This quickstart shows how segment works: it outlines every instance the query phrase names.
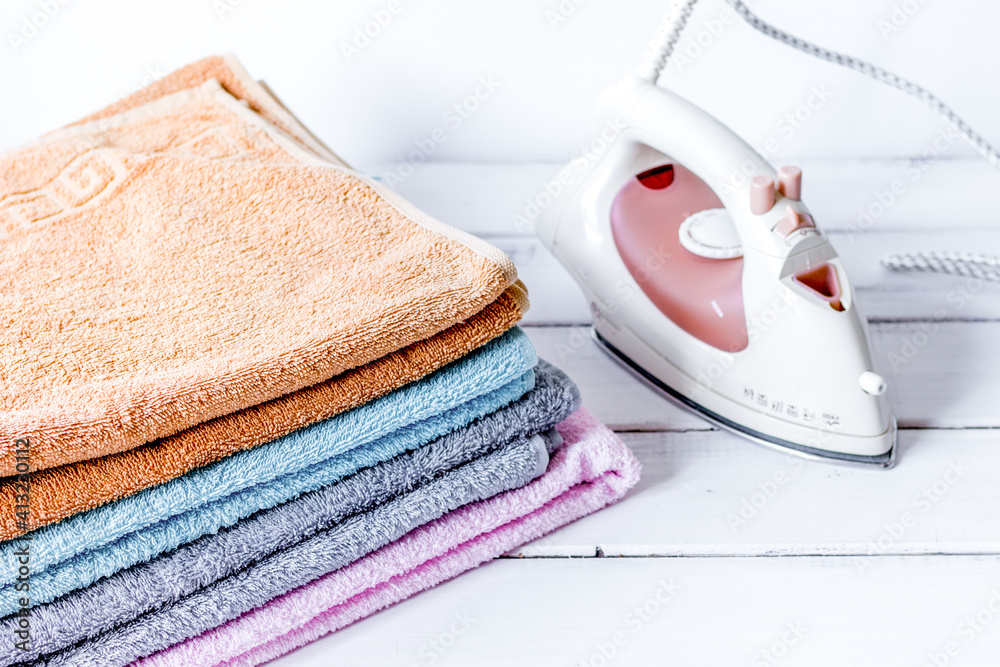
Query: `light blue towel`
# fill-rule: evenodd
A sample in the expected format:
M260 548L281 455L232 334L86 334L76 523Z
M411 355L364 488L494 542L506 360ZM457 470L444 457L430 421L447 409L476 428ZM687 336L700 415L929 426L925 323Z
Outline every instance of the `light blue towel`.
M261 509L331 483L347 475L434 440L523 396L534 384L532 369L537 360L533 347L524 332L517 328L431 375L372 402L272 442L237 454L166 483L33 532L31 593L33 604L41 604L217 529ZM0 615L5 616L17 610L13 588L16 539L0 545L0 562L5 586L0 589Z

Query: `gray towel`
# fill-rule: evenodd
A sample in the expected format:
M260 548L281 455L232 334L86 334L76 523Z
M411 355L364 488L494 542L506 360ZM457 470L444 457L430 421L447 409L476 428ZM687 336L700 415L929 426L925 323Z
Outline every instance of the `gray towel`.
M572 413L581 403L575 386L563 373L542 361L536 369L536 387L519 400L424 447L358 473L345 480L256 515L214 535L210 535L32 611L32 652L4 651L2 664L45 656L35 664L68 665L123 665L222 623L281 594L347 564L456 507L520 486L543 472L549 451L557 442L536 437Z

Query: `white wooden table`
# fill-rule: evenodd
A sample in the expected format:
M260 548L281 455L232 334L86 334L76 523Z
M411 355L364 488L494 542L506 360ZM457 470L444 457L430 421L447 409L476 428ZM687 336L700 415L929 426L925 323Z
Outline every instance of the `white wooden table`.
M490 239L513 257L531 293L532 309L524 324L542 356L560 366L580 385L586 406L617 431L644 464L641 483L622 502L487 565L360 622L277 661L278 665L567 665L727 665L890 666L997 665L1000 656L1000 284L978 284L956 277L887 273L877 259L890 250L949 249L1000 254L999 175L979 161L940 160L911 182L906 161L804 162L806 200L842 255L872 326L877 364L891 382L891 398L901 429L898 467L890 471L862 470L794 459L719 431L662 400L605 357L589 339L587 310L576 285L530 233L515 229L511 219L559 165L425 165L397 189L439 219ZM858 212L899 178L908 190L872 224L858 225ZM468 629L453 635L455 615L469 619Z

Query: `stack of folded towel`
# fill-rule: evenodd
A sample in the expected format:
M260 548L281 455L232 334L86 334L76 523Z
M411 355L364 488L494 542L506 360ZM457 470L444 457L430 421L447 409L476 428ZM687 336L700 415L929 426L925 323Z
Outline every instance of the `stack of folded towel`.
M577 389L562 372L539 359L517 324L528 304L511 260L489 244L433 220L377 183L349 169L230 57L201 60L91 117L0 157L0 308L5 315L0 371L0 665L258 665L495 557L621 498L637 479L638 465L621 442L581 407Z

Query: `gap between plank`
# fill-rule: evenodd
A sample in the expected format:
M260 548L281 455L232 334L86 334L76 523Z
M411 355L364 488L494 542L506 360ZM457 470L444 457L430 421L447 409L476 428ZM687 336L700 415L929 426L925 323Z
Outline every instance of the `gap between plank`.
M507 554L494 558L494 560L596 560L601 559L618 560L665 559L687 560L694 559L777 559L816 558L842 559L847 558L863 558L872 560L911 557L977 558L990 557L1000 557L1000 551L976 552L946 552L942 551L912 552L887 552L876 554L861 552L854 553L850 552L833 554L816 552L770 554L766 553L758 554L735 553L731 554L638 554L608 555L599 547L595 547L595 555L515 555Z

